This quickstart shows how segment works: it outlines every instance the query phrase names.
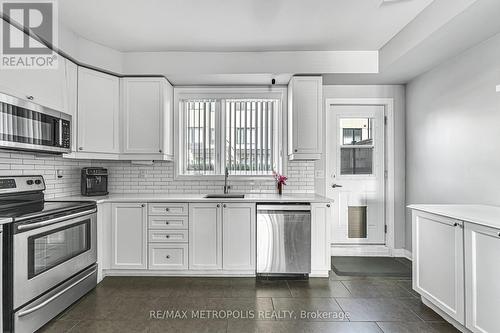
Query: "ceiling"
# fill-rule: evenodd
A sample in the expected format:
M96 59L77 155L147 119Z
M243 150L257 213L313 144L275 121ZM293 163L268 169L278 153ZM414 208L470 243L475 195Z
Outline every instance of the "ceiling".
M378 50L429 5L434 0L405 0L384 2L379 0L166 0L65 0L59 2L59 16L62 23L79 35L87 39L123 52L168 51L269 51Z

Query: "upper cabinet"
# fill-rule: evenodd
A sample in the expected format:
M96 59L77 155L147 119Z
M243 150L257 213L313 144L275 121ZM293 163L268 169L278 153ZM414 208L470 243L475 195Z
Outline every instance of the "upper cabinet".
M77 126L78 130L77 141L77 151L85 153L119 154L119 78L114 76L90 69L78 67L78 95Z
M121 124L120 128L121 138L121 146L122 158L131 159L172 159L172 141L170 138L171 133L172 115L172 96L173 88L165 78L143 77L130 77L121 79Z
M312 77L306 76L298 76L291 79L288 88L288 153L290 160L315 160L321 158L322 149L322 77L316 76Z
M4 69L0 70L0 92L16 97L23 100L27 100L53 109L59 111L66 112L65 108L66 78L66 59L59 57L58 62L58 67L53 69Z

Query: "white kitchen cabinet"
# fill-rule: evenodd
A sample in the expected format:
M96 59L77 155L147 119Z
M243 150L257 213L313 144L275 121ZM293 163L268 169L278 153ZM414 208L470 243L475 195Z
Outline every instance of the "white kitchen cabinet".
M255 271L256 249L256 208L255 204L250 203L222 203L222 225L223 253L222 258L224 270L240 270Z
M499 263L500 253L500 230L470 223L465 223L465 279L466 301L466 327L473 332L489 333L498 332L500 329L500 318L499 314L500 304L500 267Z
M290 160L316 160L321 158L322 148L322 77L318 76L297 76L291 78L288 87L288 153Z
M189 269L194 270L220 270L222 267L222 217L221 204L217 203L194 203L189 205Z
M147 77L130 77L121 79L121 127L120 125L122 159L172 159L171 139L168 137L172 135L171 120L172 115L171 106L172 108L171 97L167 90L172 88L165 78Z
M150 270L188 270L188 244L150 244L149 247L149 266L148 266Z
M0 69L0 92L25 100L51 108L55 110L68 113L65 108L66 80L66 59L58 55L58 68L48 69Z
M148 265L147 260L147 242L148 238L147 229L147 205L140 203L112 203L112 256L111 269L147 269Z
M464 325L465 314L464 305L465 300L464 281L464 255L463 232L463 222L442 216L414 210L413 215L413 288L422 296L459 323Z
M99 158L99 154L108 154L101 157L103 158L112 158L114 153L118 159L119 147L119 81L118 77L110 75L97 71L81 67L78 67L78 101L77 120L78 124L77 147L78 152L95 154L94 158Z
M312 203L311 206L311 276L328 276L331 267L330 230L333 217L333 211L331 203Z

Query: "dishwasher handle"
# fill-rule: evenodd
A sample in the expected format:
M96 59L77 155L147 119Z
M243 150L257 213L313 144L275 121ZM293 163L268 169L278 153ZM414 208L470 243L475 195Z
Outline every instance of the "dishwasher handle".
M305 204L301 205L257 205L257 211L311 211L311 206L308 204Z

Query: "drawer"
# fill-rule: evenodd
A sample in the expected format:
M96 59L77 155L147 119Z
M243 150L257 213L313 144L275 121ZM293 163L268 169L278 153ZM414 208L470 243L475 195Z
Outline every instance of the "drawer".
M188 243L188 230L149 230L148 234L149 236L148 238L149 242L153 242L158 243L158 242L165 243L173 242Z
M188 269L188 244L150 244L148 248L149 250L149 262L148 267L149 269L164 270L175 269L179 270Z
M188 229L188 216L149 216L148 221L148 225L150 229Z
M148 205L149 209L149 215L162 215L166 216L173 215L188 215L188 204L184 203L151 203Z

